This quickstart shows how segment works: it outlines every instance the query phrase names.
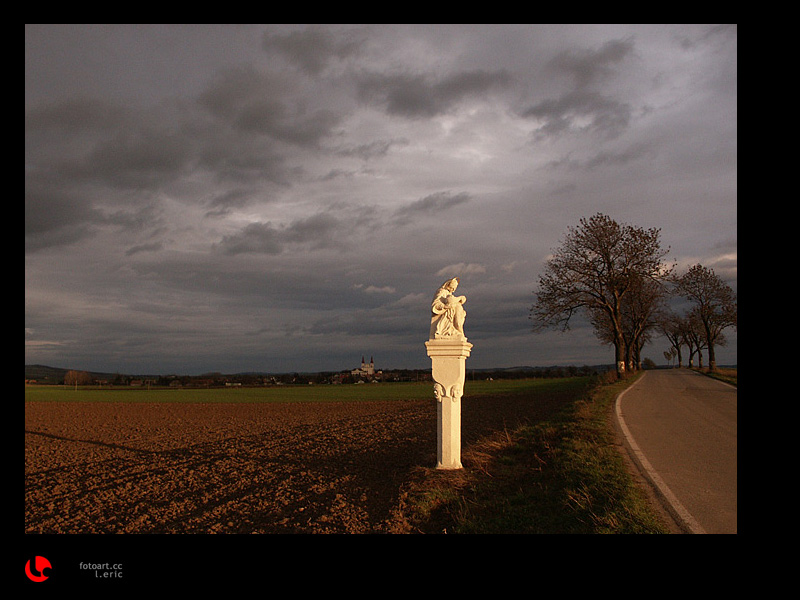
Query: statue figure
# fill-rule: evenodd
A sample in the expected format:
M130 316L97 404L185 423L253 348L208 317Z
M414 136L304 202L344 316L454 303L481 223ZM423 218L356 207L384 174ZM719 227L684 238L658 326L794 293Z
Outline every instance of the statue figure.
M458 278L452 278L443 283L434 295L431 305L431 321L429 339L425 344L432 367L431 373L434 383L434 394L437 400L437 469L463 469L460 459L461 443L461 399L464 392L465 370L465 360L469 357L473 345L467 341L463 329L466 313L463 306L466 301L466 297L454 295L459 282Z
M432 301L431 308L431 316L430 339L451 339L466 340L463 329L466 312L462 305L466 302L466 296L455 296L454 294L459 282L458 278L453 278L444 282L437 291Z

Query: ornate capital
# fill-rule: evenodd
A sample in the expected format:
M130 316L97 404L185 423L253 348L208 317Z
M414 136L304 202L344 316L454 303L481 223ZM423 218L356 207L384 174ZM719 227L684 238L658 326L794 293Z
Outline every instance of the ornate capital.
M434 394L438 402L442 402L448 399L454 402L459 402L463 394L463 386L459 384L455 384L450 386L449 390L445 388L445 386L437 382L434 385Z

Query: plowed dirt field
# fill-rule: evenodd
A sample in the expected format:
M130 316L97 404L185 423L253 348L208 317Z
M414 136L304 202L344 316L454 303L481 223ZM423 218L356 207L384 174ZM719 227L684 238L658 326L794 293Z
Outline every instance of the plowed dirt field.
M25 402L25 533L409 533L396 513L403 486L436 465L436 400L421 401L294 403L277 404ZM462 408L462 445L464 449L484 436L542 418L559 408L560 400L514 396L464 397Z

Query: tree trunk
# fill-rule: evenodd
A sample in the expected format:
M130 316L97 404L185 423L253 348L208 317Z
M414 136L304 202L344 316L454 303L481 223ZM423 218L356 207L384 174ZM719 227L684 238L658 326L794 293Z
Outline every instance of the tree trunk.
M624 378L626 374L626 345L623 337L620 332L615 335L615 356L617 376L620 379Z
M716 372L716 363L714 345L714 341L709 325L705 324L706 335L707 343L707 348L709 364L709 372Z

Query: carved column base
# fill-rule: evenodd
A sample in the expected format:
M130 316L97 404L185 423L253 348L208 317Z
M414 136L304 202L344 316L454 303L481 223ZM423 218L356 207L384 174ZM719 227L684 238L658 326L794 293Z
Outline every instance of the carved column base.
M465 338L456 340L446 339L436 339L426 342L427 352L432 361L432 374L434 382L434 391L437 401L437 469L461 469L462 465L460 460L461 440L461 400L465 377L465 359L469 357L472 345Z

